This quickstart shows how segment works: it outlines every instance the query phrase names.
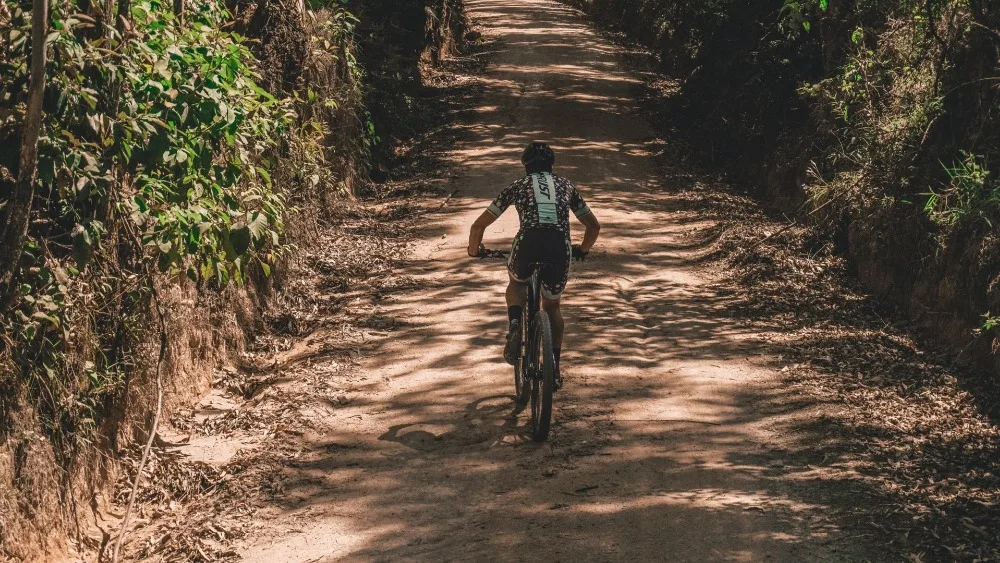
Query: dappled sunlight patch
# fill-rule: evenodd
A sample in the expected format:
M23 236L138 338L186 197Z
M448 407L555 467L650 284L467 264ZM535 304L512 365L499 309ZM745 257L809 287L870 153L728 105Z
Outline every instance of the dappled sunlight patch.
M724 489L701 488L681 491L658 491L650 495L629 498L627 502L607 502L603 501L579 503L573 506L571 510L594 514L612 514L627 509L636 509L656 507L686 506L713 511L727 511L731 510L748 511L771 509L782 509L792 511L818 511L826 508L821 505L805 503L782 497L773 495L765 491L743 491Z
M685 377L685 387L683 391L674 391L664 390L639 399L627 399L620 402L612 419L616 421L653 421L716 425L723 424L726 418L739 411L740 407L732 404L728 393L724 392L714 400L709 400L706 395L710 396L713 391L711 381L699 386L691 387L691 380ZM699 397L692 402L691 397Z
M274 531L283 533L280 543L276 541L269 543L261 542L240 554L242 560L251 563L270 563L291 559L304 561L343 557L360 548L373 538L380 537L392 537L401 531L401 526L388 524L374 527L369 526L359 527L350 518L328 514L315 514L305 513L292 518L289 529Z

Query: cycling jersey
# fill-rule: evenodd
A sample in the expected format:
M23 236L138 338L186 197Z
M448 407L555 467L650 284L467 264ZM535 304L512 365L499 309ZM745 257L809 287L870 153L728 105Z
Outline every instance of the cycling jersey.
M558 299L565 287L568 279L571 252L569 216L571 210L577 218L588 216L591 211L577 189L568 179L545 172L529 175L516 181L504 189L490 205L487 210L497 218L513 203L518 213L521 227L514 239L508 267L510 278L520 283L526 283L531 271L532 264L541 262L547 265L541 272L542 293L548 299Z
M545 172L528 175L514 182L504 189L488 207L488 211L498 218L512 203L518 212L521 230L529 228L555 228L569 236L569 214L571 210L578 219L592 213L577 189L568 179Z

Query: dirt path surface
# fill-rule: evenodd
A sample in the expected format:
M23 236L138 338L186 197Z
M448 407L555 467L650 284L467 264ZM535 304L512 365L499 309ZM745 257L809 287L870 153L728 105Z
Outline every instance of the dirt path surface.
M342 402L302 412L316 428L302 436L296 461L285 468L273 502L255 516L259 527L239 549L245 561L423 560L674 561L832 561L883 560L843 525L840 508L856 501L832 484L841 470L819 459L811 464L781 458L790 442L802 442L801 427L821 414L784 386L764 339L725 316L729 297L699 264L692 233L711 225L694 214L665 207L663 177L652 154L653 132L634 101L637 79L621 68L616 48L589 27L577 12L549 0L468 0L470 15L500 40L476 112L451 152L454 196L440 212L419 217L418 238L404 269L418 287L385 300L378 313L392 329L361 366L335 383L345 389ZM519 175L519 147L536 138L550 141L557 150L557 171L575 180L605 227L591 260L575 267L564 304L568 326L564 360L567 387L556 395L553 433L548 443L535 444L524 436L525 417L511 418L512 371L499 357L505 328L503 263L466 258L467 227L499 189ZM487 246L505 247L517 229L511 210L487 232Z

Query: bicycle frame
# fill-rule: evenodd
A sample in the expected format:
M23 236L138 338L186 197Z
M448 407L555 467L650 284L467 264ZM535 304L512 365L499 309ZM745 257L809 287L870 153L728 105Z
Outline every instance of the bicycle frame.
M534 322L535 317L540 308L541 294L541 286L540 273L545 263L534 263L532 267L532 272L527 285L527 297L522 325L522 350L529 350L529 343L533 342L534 333L537 329ZM537 361L537 357L527 357L527 368L523 371L529 378L537 378L540 371Z
M551 423L554 361L552 343L551 322L548 316L541 311L542 289L540 276L545 263L533 263L531 267L531 274L526 287L526 302L522 310L521 355L514 369L515 381L515 402L518 410L530 402L531 408L532 438L536 441L544 441L548 436Z

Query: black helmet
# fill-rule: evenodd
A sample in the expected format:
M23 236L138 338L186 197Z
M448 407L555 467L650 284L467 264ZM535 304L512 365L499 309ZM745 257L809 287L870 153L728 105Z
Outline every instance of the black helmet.
M530 167L551 168L555 161L555 156L553 151L546 143L538 142L531 142L525 149L520 160L525 167Z

